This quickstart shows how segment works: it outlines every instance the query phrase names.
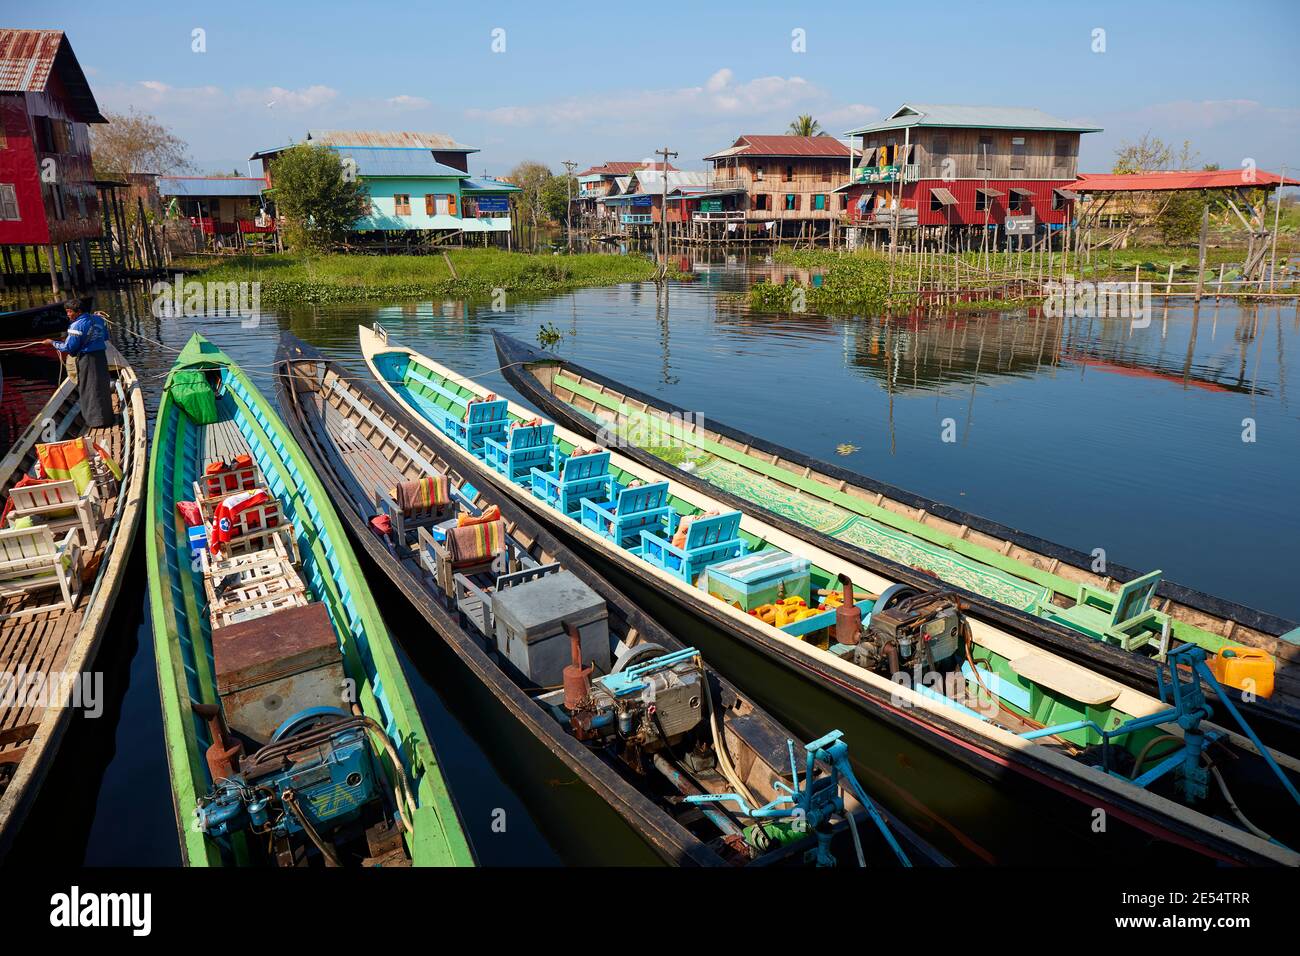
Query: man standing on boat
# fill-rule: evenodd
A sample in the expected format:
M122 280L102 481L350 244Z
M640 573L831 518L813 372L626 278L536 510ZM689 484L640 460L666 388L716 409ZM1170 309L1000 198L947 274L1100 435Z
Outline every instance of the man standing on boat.
M45 340L64 356L74 356L76 360L78 394L83 419L88 428L110 427L114 420L111 393L111 382L106 353L109 336L107 324L101 315L83 310L78 315L78 307L68 303L66 310L70 322L66 338L60 341Z

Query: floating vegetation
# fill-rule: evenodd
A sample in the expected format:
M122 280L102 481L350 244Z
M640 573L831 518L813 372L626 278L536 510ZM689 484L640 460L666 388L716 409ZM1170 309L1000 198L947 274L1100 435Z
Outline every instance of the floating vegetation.
M552 349L562 341L564 334L552 323L546 323L538 329L537 335L537 339L540 346L545 349Z

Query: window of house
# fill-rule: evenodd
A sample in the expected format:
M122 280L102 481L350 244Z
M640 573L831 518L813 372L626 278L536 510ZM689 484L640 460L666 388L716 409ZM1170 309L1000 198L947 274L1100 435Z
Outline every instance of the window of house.
M949 142L947 136L936 136L932 142L930 153L931 169L932 175L940 175L942 172L943 162L947 158L949 150Z
M785 176L784 178L786 182L791 182L794 178L794 169L793 165L786 165L785 170Z
M757 210L769 210L771 207L771 196L767 194L756 194L754 198L754 208Z
M763 181L764 173L764 168L761 164L755 168L755 180L760 182Z
M1011 142L1012 146L1010 167L1014 170L1021 170L1025 169L1026 148L1025 138L1021 137L1013 137Z
M425 212L427 216L432 216L436 214L436 198L435 194L425 194Z
M20 221L15 185L0 183L0 220L11 221Z
M992 169L993 156L994 147L992 135L979 136L979 141L976 160L976 169L984 171L988 171Z
M977 191L976 195L975 208L976 211L986 211L989 207L989 197L985 193Z
M1071 146L1069 138L1065 137L1057 137L1055 141L1054 156L1054 167L1059 168L1065 168L1069 166L1071 155Z
M1021 196L1013 190L1008 196L1007 206L1009 211L1017 211L1021 209Z
M1052 195L1052 210L1059 210L1065 208L1067 201L1057 190L1053 190Z
M53 183L50 187L52 218L60 221L66 219L66 212L62 187Z
M411 216L410 198L410 194L394 194L395 215L400 216Z
M826 198L825 194L815 194L813 197L813 204L812 208L815 210L826 210Z
M934 190L930 190L929 210L932 212L942 212L944 207L938 196L936 195Z
M457 214L457 198L455 194L448 194L446 198L447 200L447 205L448 215L455 217Z
M844 211L848 210L849 198L846 192L839 195L839 210Z
M799 196L796 194L785 194L785 210L790 211L797 210L799 207Z

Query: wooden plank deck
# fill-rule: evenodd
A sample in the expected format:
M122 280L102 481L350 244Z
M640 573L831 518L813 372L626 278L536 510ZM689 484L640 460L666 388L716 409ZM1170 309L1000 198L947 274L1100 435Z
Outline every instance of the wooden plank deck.
M215 423L204 426L200 436L198 470L199 474L209 462L220 460L228 463L241 454L248 454L252 451L234 420L228 416L228 408L225 417Z
M50 611L0 622L0 674L14 678L39 672L46 676L59 674L66 663L86 611L86 603L102 561L106 535L101 535L95 550L83 552L83 590L78 606L72 611ZM34 701L26 697L27 684L26 680L12 689L16 699L6 702L0 698L0 764L16 761L38 728L47 708L38 702L44 698L33 693ZM121 425L108 428L88 430L85 434L119 464L124 460L124 433ZM9 597L0 602L0 612L6 613L47 602L50 592L46 590L29 595ZM118 497L115 493L102 498L105 527L110 524L119 505ZM9 688L0 683L0 695ZM119 414L122 409L114 398Z

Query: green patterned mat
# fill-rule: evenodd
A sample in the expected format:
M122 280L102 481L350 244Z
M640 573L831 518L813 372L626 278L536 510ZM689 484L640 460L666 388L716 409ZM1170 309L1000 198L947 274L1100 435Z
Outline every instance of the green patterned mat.
M1032 612L1047 595L1042 587L968 559L830 503L799 494L795 490L722 459L711 458L696 469L695 473L709 482L741 498L751 501L794 521L901 564L931 572L944 582L959 586L1001 603Z

